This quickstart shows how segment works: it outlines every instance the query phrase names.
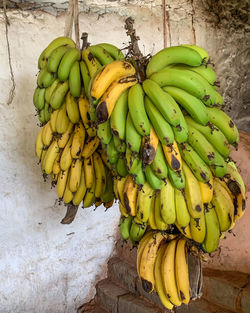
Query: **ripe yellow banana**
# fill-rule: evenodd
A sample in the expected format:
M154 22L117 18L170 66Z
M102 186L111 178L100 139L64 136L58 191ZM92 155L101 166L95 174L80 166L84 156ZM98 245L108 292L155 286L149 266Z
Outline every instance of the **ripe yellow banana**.
M161 215L161 197L160 192L157 192L156 196L155 194L155 199L152 199L152 202L154 202L154 217L155 223L157 227L157 229L165 231L167 228L168 230L168 225L163 219Z
M89 158L85 158L83 162L84 166L84 171L86 187L89 189L91 188L94 183L94 179L95 175L94 171L93 158L91 155Z
M137 271L139 278L140 276L140 269L141 257L144 249L146 245L148 240L152 237L155 232L151 231L147 231L143 236L140 241L138 246L137 253L137 263L136 261L137 267Z
M117 180L117 188L118 198L121 203L124 207L126 210L124 200L124 188L126 181L126 177L121 177L121 178Z
M81 159L74 159L72 162L70 170L70 176L69 187L71 191L72 192L76 192L80 184L81 178L82 167L82 163Z
M57 118L59 111L59 109L55 110L54 110L51 115L50 121L53 134L54 133L58 132L57 131L56 128L56 124Z
M89 137L94 137L96 134L96 130L93 126L93 124L90 118L90 110L89 103L88 99L84 96L81 96L78 100L78 105L82 121L87 133L88 133Z
M67 129L70 121L67 115L66 106L64 102L63 104L59 110L56 121L56 132L60 134L65 133Z
M193 240L199 243L201 243L204 241L206 233L206 225L204 213L198 218L193 218L191 215L190 220L190 229L191 235Z
M62 170L61 170L58 177L57 184L57 194L59 198L62 198L63 197L66 186L69 170L64 171Z
M78 105L76 99L72 96L70 92L68 92L66 96L65 104L68 117L70 121L74 124L78 123L80 119L80 115Z
M172 224L175 222L176 218L175 199L175 189L168 178L166 178L165 182L162 187L160 193L160 200L161 214L162 218L166 224Z
M46 154L44 162L44 171L48 176L52 171L54 162L56 158L60 151L58 144L56 140L54 140L49 147Z
M208 182L206 183L201 182L199 181L200 188L201 194L202 199L203 203L208 203L212 201L213 195L213 176L211 171L209 169L210 173L210 178Z
M42 153L44 146L42 138L43 128L41 128L37 136L36 141L35 148L36 156L37 156L40 161L41 159Z
M71 122L69 122L67 130L62 134L60 136L58 140L58 144L59 148L64 148L66 145L68 141L69 140L72 133L73 127L73 123Z
M152 163L153 162L156 155L157 146L158 146L159 139L152 125L150 127L150 132L149 136L144 137L145 139L142 150L142 155L143 167Z
M162 145L165 156L169 165L174 171L178 171L182 169L182 161L181 157L176 141L174 140L173 144L169 144L168 146L164 144Z
M95 152L99 145L100 141L98 137L96 136L94 137L89 137L84 146L82 150L82 157L87 158L93 154Z
M124 205L119 201L119 209L122 216L127 217L129 216L126 211L126 209Z
M157 227L155 215L156 215L155 212L155 203L156 199L152 199L151 204L150 214L149 216L148 223L152 230L157 230L157 229L161 230L159 229L161 228ZM158 211L160 212L160 207Z
M138 185L134 183L133 179L131 175L128 175L124 186L123 197L124 195L124 203L127 213L132 216L136 216L136 205L137 201Z
M60 167L60 160L61 154L58 154L54 162L52 170L53 174L55 175L59 174L60 170L61 170Z
M52 130L50 121L44 125L42 129L43 129L42 136L42 140L44 147L48 147L51 143L53 138L53 132Z
M93 178L93 182L91 188L87 189L86 193L83 200L83 208L86 208L92 206L95 201L95 185L96 181L94 176Z
M175 188L174 190L175 198L176 220L177 222L180 227L184 227L184 228L188 226L190 222L190 217L186 202L184 191L185 190L180 190Z
M178 229L186 238L191 239L192 239L191 231L190 228L190 224L185 227L181 227L177 222L176 220L175 224Z
M81 154L83 149L85 138L85 130L82 123L80 122L75 125L71 149L71 154L72 158L76 159L81 157Z
M93 155L93 160L95 175L95 181L96 179L95 186L95 196L96 198L100 198L103 193L105 192L106 186L106 176L105 167L102 160L100 156L97 152L94 152Z
M72 162L71 148L73 137L73 133L72 133L66 145L65 146L61 155L60 162L60 166L61 170L66 171L70 166Z
M69 203L71 202L73 198L73 194L71 190L70 189L69 185L70 181L70 171L67 178L67 181L63 196L63 200L65 204Z
M137 205L137 213L135 219L134 219L136 223L140 224L145 223L147 222L150 214L151 204L151 203L153 199L154 191L148 182L146 182L143 186L138 192L137 202L136 207Z
M79 205L83 199L87 190L87 189L85 181L84 167L82 166L81 174L81 178L79 186L77 190L74 195L73 200L73 204L75 205Z

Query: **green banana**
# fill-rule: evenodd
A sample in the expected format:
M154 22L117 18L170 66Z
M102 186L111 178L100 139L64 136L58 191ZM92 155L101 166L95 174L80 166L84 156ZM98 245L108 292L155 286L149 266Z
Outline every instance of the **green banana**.
M127 166L126 165L126 161L125 157L120 157L117 162L116 165L116 172L117 172L119 176L124 177L126 177L128 174Z
M145 98L145 105L146 111L154 128L154 129L158 136L162 144L167 144L165 145L172 144L174 141L174 134L172 129L168 122L165 119L160 112L147 96Z
M90 51L88 47L87 49L83 50L82 53L82 59L84 60L89 72L91 78L93 76L98 69L102 67L102 65L100 63L94 56ZM90 92L88 92L88 93L90 97Z
M147 182L148 182L153 189L157 190L161 190L162 186L162 180L157 177L154 173L150 166L151 165L147 165L145 168L145 174Z
M120 233L123 239L125 240L129 239L130 235L130 230L132 222L132 216L124 217L126 216L121 216L120 221Z
M132 224L130 230L130 240L131 238L133 242L139 242L140 240L143 236L145 232L147 227L147 223L143 224L137 224L133 219Z
M45 115L45 111L43 108L39 113L39 117L38 118L42 125L44 125L46 122Z
M148 64L146 69L146 73L147 77L149 77L154 73L159 71L167 66L167 65L175 63L179 63L186 64L192 66L200 66L202 63L202 58L198 52L194 51L194 50L184 46L172 46L174 47L165 48L160 51L152 57Z
M50 103L51 96L54 90L55 90L59 83L59 79L56 79L52 84L52 85L47 88L46 87L45 96L45 101L49 103Z
M127 168L129 173L132 174L136 175L139 167L141 168L142 166L142 161L138 156L138 154L131 151L127 145L125 154L126 164Z
M195 176L198 180L204 183L208 182L210 178L210 172L206 164L196 151L187 143L185 143L178 145L182 157L190 168Z
M121 140L125 140L126 132L126 123L128 108L128 90L126 90L126 91L122 93L120 97L118 99L112 112L110 119L110 124L112 131L112 133L116 136L118 136Z
M167 92L185 109L192 117L195 121L203 125L207 125L206 124L209 120L207 109L203 102L199 99L182 89L172 86L166 86L162 89Z
M174 192L175 194L175 201L176 217L176 221L180 227L184 227L184 228L188 226L190 222L190 217L186 202L184 190L183 189L179 190L180 189L175 188Z
M215 126L212 123L208 123L206 127L197 123L191 118L187 116L186 117L186 121L189 127L189 125L190 125L202 133L206 138L220 153L225 159L229 157L230 151L230 147L228 142L226 138L222 132Z
M33 101L34 105L38 110L42 110L44 108L45 102L45 93L46 89L45 88L41 88L37 87L35 90L33 97Z
M107 52L108 51L99 45L91 45L93 46L89 46L89 49L92 54L99 60L102 65L106 65L114 61L114 60L111 55Z
M124 55L121 51L120 49L119 49L115 46L111 44L107 43L101 43L97 45L100 46L106 50L115 60L123 60L125 59Z
M108 145L110 142L112 138L112 134L110 125L110 121L109 118L106 122L99 124L98 123L97 130L97 135L102 143Z
M47 69L47 67L41 69L38 75L37 80L37 85L41 88L46 88L52 85L56 78L56 74L54 73L50 73Z
M185 188L185 177L183 171L184 170L176 171L172 170L172 169L167 163L168 169L168 175L171 182L174 187L178 189L182 189Z
M43 59L48 59L53 50L54 50L60 46L67 45L73 48L75 47L75 43L72 39L68 37L62 36L63 37L59 37L53 40L42 53L43 55Z
M47 60L44 56L45 54L45 50L47 49L44 49L40 55L38 61L38 69L40 69L44 68L47 64Z
M216 212L212 204L213 203L210 203L204 206L205 210L204 209L205 214L206 228L206 234L203 244L202 242L202 247L205 252L210 253L214 252L217 248L219 244L220 238L220 227Z
M172 68L170 67L152 75L151 80L155 81L160 87L167 86L174 86L178 88L182 89L188 92L199 99L208 106L215 105L217 101L215 91L207 81L198 74L194 72L186 70Z
M108 145L107 146L106 151L108 160L111 164L115 164L117 162L120 155L120 154L116 149L114 143L114 141L113 136L112 138Z
M168 123L172 124L170 125L176 126L180 124L180 112L176 112L176 104L172 97L163 91L157 83L150 79L147 79L143 81L143 87L144 91L154 104L161 113Z
M239 139L239 134L238 130L236 126L229 116L224 112L221 110L217 108L207 108L208 115L209 117L209 121L219 128L225 136L230 144L235 145L238 143Z
M213 173L216 177L223 177L226 173L226 164L223 158L220 154L210 143L198 130L194 128L189 125L189 134L188 141L189 143L192 147L209 167Z
M71 49L64 54L58 68L58 76L59 80L64 82L65 81L68 79L70 72L70 71L72 67L75 62L80 60L81 56L81 53L79 49L75 48Z
M106 169L106 186L105 191L101 196L101 200L103 203L107 203L111 201L114 199L114 195L113 178L111 172L111 171Z
M145 110L144 99L144 92L142 87L138 82L137 84L133 86L129 89L128 96L128 106L131 118L133 122L134 126L139 134L142 136L146 136L150 134L150 123L147 115Z
M81 91L81 77L79 63L78 61L75 61L70 70L69 77L69 87L71 95L76 98L80 97Z
M88 99L89 97L89 86L91 77L90 76L89 71L87 67L85 62L83 61L84 60L80 61L80 67L81 73L84 89L85 94Z
M66 81L58 84L55 89L51 95L50 100L50 104L53 109L55 109L55 110L60 108L62 104L66 94L69 88L69 84L68 80Z
M166 162L167 164L165 157L162 147L161 143L158 143L155 157L153 161L150 166L155 175L160 179L163 179L167 177L168 175L168 168Z
M126 151L126 142L125 144L124 140L121 139L117 136L113 134L114 144L117 151L123 153Z
M202 59L202 64L203 64L207 63L210 57L207 51L204 49L196 45L186 44L182 45L182 46L190 48L194 50L199 53Z
M45 102L44 111L44 115L46 123L47 122L50 120L51 112L51 108L48 102Z
M137 171L135 175L134 176L135 183L141 186L145 186L144 185L146 182L146 178L144 172L142 168L142 162L140 162L138 168L137 166Z
M61 60L64 55L70 48L69 46L65 45L61 46L60 46L53 50L48 59L48 63L47 65L48 71L53 72L57 72L59 64L60 64Z
M135 153L139 153L141 145L141 136L136 130L132 121L132 119L130 115L130 113L128 113L126 123L126 143L130 150Z
M160 194L160 204L161 214L162 218L166 224L172 224L175 222L176 218L175 200L175 196L174 191L175 189L168 178L167 178L161 189Z

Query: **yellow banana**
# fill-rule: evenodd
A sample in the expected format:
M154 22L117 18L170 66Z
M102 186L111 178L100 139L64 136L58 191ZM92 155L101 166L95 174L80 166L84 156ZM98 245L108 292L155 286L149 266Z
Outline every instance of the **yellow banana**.
M126 181L126 177L120 177L122 178L118 179L117 184L117 188L118 198L121 203L125 208L126 210L124 199L124 188Z
M204 241L206 233L206 225L204 213L198 218L193 218L191 215L190 220L190 229L191 235L193 240L199 243L201 243Z
M82 166L81 174L81 178L79 186L77 190L74 195L73 200L73 204L75 205L79 205L83 199L87 190L87 189L85 181L84 167Z
M94 171L93 158L91 155L89 158L85 158L83 162L84 167L84 171L86 187L89 189L91 188L94 183Z
M73 198L73 194L71 190L70 189L69 185L70 181L70 172L69 172L66 185L63 196L63 200L65 204L69 203L71 202Z
M164 144L162 145L165 156L169 165L174 171L178 171L182 169L182 161L181 157L176 141L174 140L173 144L166 145Z
M190 224L185 227L181 227L176 220L175 224L178 229L181 233L183 235L187 238L189 239L193 239L192 238L190 227Z
M44 162L44 172L49 175L52 171L54 162L56 158L60 151L56 140L54 140L49 147L46 154Z
M72 142L73 138L73 133L72 133L66 145L65 146L61 155L60 162L60 166L61 170L66 171L70 166L72 162L71 149Z
M83 149L85 138L85 130L82 123L80 122L75 125L71 149L71 154L72 158L76 159L81 157L81 154Z
M82 167L82 163L81 159L74 159L72 162L70 170L70 176L69 187L71 191L72 192L76 192L80 184L81 178Z
M44 174L45 166L45 161L44 163L46 155L48 150L46 149L47 150L43 150L41 154L41 169Z
M210 178L208 182L206 183L201 182L199 181L200 188L201 194L202 199L203 203L208 203L212 201L213 195L213 176L211 171L209 169L210 173Z
M65 132L66 132L67 129L70 121L67 115L66 108L66 106L64 102L63 104L59 110L56 121L56 129L57 133L62 134Z
M184 228L188 226L190 222L190 217L186 202L184 192L184 190L180 190L175 188L174 192L175 194L175 202L176 216L176 220L179 226L183 228L184 226Z
M137 205L137 211L135 219L134 219L136 223L140 224L145 223L147 222L150 214L151 204L151 203L153 200L154 191L148 182L146 182L143 186L138 192L137 202L136 207Z
M155 199L153 200L154 204L154 215L155 223L157 227L157 229L162 230L164 230L163 231L168 229L168 224L166 224L161 215L161 197L160 192L157 192L156 196L155 194Z
M129 216L127 213L125 206L119 201L119 209L122 216L127 217Z
M151 229L155 230L159 229L159 230L161 229L157 227L155 216L156 215L155 212L155 201L157 200L153 199L152 199L151 203L151 207L149 216L148 223L151 228ZM159 211L160 213L160 209L159 207Z
M59 154L58 154L54 162L52 170L53 174L57 175L57 173L58 175L61 169L60 168L60 159L61 155Z
M166 178L160 192L160 200L161 214L162 218L166 224L172 224L175 222L176 218L175 200L175 196L174 191L175 189L168 178Z
M55 110L54 110L51 115L50 120L52 131L54 133L58 132L57 131L56 128L56 124L57 118L59 111L59 109Z
M183 303L188 304L190 300L190 295L189 274L188 268L187 247L187 241L183 238L178 241L176 249L175 264L175 273L178 292L179 293L179 297Z
M43 128L42 136L42 140L44 147L48 147L51 143L53 138L53 132L52 130L50 121L44 125Z
M60 136L58 140L58 144L59 148L64 148L66 145L72 133L73 127L73 123L71 122L69 122L67 130L62 134Z
M175 259L177 240L173 240L168 243L162 258L161 268L163 283L170 302L175 305L180 307L181 303L181 299L180 299L177 287L176 277L175 272Z
M132 216L136 216L136 206L138 189L138 185L134 183L133 179L131 175L128 175L124 186L123 196L124 198L124 203L127 213Z
M93 177L93 182L91 188L87 189L86 193L83 200L83 208L85 208L89 207L94 204L95 200L95 177Z
M66 96L65 104L68 117L70 121L74 124L78 123L80 119L80 115L78 105L76 99L71 95L70 91L69 91Z
M81 96L78 100L78 105L81 117L83 123L87 133L88 133L89 137L93 137L96 136L96 130L93 126L93 124L91 120L90 119L90 108L88 99L84 96Z
M100 141L98 137L96 136L94 137L89 137L84 146L82 150L82 157L87 158L93 154L95 152L99 145Z
M93 161L95 174L95 178L96 182L95 183L95 196L96 198L100 198L103 193L105 192L106 186L106 174L104 165L101 158L97 152L94 152L93 155Z
M145 139L142 150L142 155L143 167L152 163L155 157L159 139L152 125L150 125L150 135L143 138L145 138Z
M57 194L59 198L62 198L64 194L65 189L67 181L69 170L64 171L62 170L61 170L58 177L57 184Z
M37 156L40 161L41 159L42 153L44 146L42 138L43 128L41 128L38 134L36 139L35 150L36 156Z
M235 207L235 211L234 220L235 222L243 216L245 212L246 206L246 201L245 194L242 189L242 193L241 193L236 196L235 197L235 203L234 201Z
M136 263L137 267L137 271L139 278L140 276L140 269L141 257L144 249L146 245L148 240L152 237L155 232L151 231L147 231L143 236L140 241L138 246L137 253L137 261Z

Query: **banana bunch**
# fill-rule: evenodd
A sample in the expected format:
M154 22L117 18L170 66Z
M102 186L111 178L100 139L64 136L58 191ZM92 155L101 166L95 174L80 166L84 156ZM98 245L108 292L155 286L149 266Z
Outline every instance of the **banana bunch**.
M189 277L188 260L187 256L188 252L188 243L185 238L177 235L164 233L155 231L148 231L142 238L138 247L137 258L137 271L142 283L143 289L147 292L157 292L158 295L163 305L170 310L175 306L179 306L183 303L188 304L190 300L190 290Z

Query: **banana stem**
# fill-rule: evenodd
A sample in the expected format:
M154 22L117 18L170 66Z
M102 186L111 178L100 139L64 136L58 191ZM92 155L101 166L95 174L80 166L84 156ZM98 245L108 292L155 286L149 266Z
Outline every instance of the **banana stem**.
M61 224L68 224L72 223L76 215L78 208L78 206L76 205L72 205L74 204L71 203L67 204L67 211L65 217L61 220Z
M81 50L83 51L84 50L89 46L88 39L88 34L87 32L83 32L81 36L82 44Z

